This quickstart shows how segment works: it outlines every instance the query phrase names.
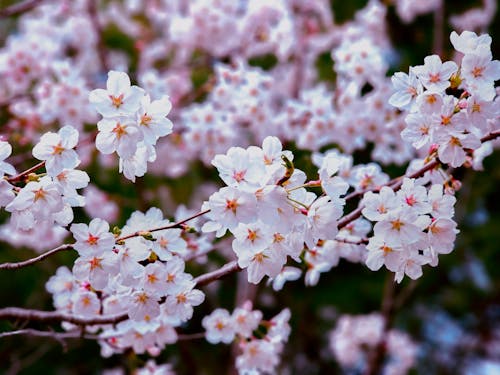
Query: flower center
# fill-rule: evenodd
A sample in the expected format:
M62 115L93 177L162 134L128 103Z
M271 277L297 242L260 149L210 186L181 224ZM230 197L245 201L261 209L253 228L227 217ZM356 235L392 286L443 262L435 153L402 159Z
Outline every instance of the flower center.
M119 108L123 103L123 99L124 95L122 94L118 95L120 96L116 96L110 95L109 97L111 101L113 106L117 108Z

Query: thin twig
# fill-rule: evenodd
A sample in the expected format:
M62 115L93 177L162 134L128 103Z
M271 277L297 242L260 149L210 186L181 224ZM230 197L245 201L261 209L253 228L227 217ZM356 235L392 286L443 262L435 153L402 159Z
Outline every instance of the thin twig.
M0 270L7 269L11 270L20 268L28 266L38 262L59 252L68 250L73 249L74 244L63 244L40 255L34 258L19 262L15 263L6 263L0 264Z
M57 322L68 322L77 325L88 325L111 324L115 324L127 319L129 315L125 314L105 316L99 316L92 318L86 318L72 315L56 311L48 311L34 310L14 307L0 308L0 319L23 319L31 321L48 322L52 323Z
M411 178L417 178L422 176L428 171L436 168L440 163L436 158L430 162L420 169L410 174L397 177L391 180L385 184L374 188L357 191L351 193L345 196L346 201L362 196L368 192L379 192L383 186L387 186L397 189L402 186L402 181L404 177ZM500 130L492 132L480 139L482 143L495 139L500 137Z
M208 284L230 274L241 271L242 270L238 265L237 261L231 261L223 266L219 269L199 276L194 279L196 286L203 286Z
M168 225L147 230L137 231L133 233L116 239L116 243L118 243L131 238L136 237L142 236L146 233L149 233L168 229L181 228L187 222L196 218L204 215L211 211L208 208L207 210L201 211L189 217L178 222L174 223Z
M14 331L4 332L0 333L0 338L23 335L27 336L40 337L46 337L53 338L57 340L62 340L72 338L79 338L95 340L100 338L96 335L83 335L79 332L72 331L68 332L44 331L29 328L27 329L23 329Z
M108 316L100 316L92 318L85 318L55 311L45 311L28 309L13 307L9 307L0 309L0 319L17 319L42 322L50 323L59 322L68 322L77 325L83 326L90 325L115 324L128 319L128 315L124 314ZM194 279L196 286L203 286L211 283L227 275L241 270L235 260L226 264L219 269L199 276Z
M29 174L34 172L44 167L45 165L45 161L43 161L17 175L10 177L6 179L8 182L13 183L20 181L26 178Z
M500 137L500 130L497 130L490 133L482 138L481 137L481 142L484 143L488 141L493 140L499 137Z

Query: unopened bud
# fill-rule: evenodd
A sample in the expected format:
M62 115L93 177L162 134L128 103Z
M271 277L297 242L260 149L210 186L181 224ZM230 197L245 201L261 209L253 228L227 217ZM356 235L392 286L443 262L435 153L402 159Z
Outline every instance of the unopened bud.
M147 240L152 241L156 241L156 240L153 236L151 232L147 231L141 231L137 234Z
M157 254L153 251L152 250L149 256L148 259L150 262L154 262L159 259L158 258Z
M38 182L39 180L39 176L35 173L31 173L26 176L28 182Z
M451 89L455 89L459 87L462 81L462 80L460 76L460 72L455 72L450 78L450 85Z

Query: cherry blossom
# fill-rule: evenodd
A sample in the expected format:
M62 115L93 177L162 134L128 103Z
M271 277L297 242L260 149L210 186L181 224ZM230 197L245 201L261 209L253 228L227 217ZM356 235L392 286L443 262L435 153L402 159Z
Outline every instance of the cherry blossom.
M73 149L77 144L79 135L77 130L70 126L65 126L56 133L49 132L44 134L41 138L39 143L37 143L33 149L33 156L38 159L46 162L47 173L51 176L56 176L62 172L65 168L72 169L76 167L80 161L77 154Z
M144 92L142 89L137 86L131 86L130 80L127 74L123 72L113 71L109 71L106 85L107 89L106 90L98 89L92 91L89 96L89 100L94 106L100 114L107 118L126 115L133 115L139 108Z

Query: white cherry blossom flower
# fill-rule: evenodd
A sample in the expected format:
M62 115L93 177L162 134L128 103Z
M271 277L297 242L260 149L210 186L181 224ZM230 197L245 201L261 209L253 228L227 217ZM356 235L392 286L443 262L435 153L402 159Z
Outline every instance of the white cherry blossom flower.
M446 88L450 86L449 78L456 72L458 68L455 62L449 61L442 63L441 58L437 55L432 55L424 58L424 65L417 66L413 68L416 75L425 88L431 91L439 92L443 92Z
M144 142L151 145L155 145L158 139L171 133L173 126L172 122L166 117L169 113L172 107L169 97L165 96L158 100L151 101L151 100L148 94L141 99L141 107L137 113L138 119L138 127L143 135Z
M212 344L216 344L222 342L228 344L232 342L235 336L235 329L233 325L233 321L228 311L224 309L219 308L214 310L211 314L204 317L202 321L202 325L206 331L206 340Z
M145 266L142 278L141 285L145 292L152 295L160 297L166 295L165 287L167 279L167 271L166 267L163 263L159 262L155 262L149 264Z
M392 83L394 87L395 91L389 99L389 104L398 108L403 109L409 109L416 100L417 96L423 92L423 88L422 85L415 74L411 67L408 74L401 72L396 72L391 78Z
M97 290L103 290L107 285L110 276L114 276L119 272L118 256L112 251L106 251L99 255L80 256L75 262L72 270L77 280L89 282L92 287Z
M149 293L145 291L137 291L130 295L129 298L128 308L127 312L130 318L135 321L141 322L143 321L148 322L160 315L160 306L158 302L157 296Z
M99 89L93 90L89 95L89 100L91 104L93 104L97 111L106 118L127 115L133 115L139 108L144 92L142 89L137 86L131 86L130 80L127 74L123 72L111 71L108 74L108 79L106 84L107 90Z
M132 119L125 117L118 117L114 118L106 118L99 121L97 125L99 132L96 138L96 146L99 151L104 154L110 154L116 151L120 157L126 158L134 155L137 149L138 142L142 139L142 134L139 130L136 124Z
M252 336L254 330L258 328L259 324L262 319L262 312L258 310L251 310L251 306L244 304L243 308L239 307L234 310L231 316L232 321L235 332L239 335L247 338Z
M58 131L58 133L48 132L42 135L40 140L33 149L33 156L38 159L45 161L45 165L47 172L50 176L55 177L65 169L73 169L78 165L80 161L76 152L73 148L77 145L79 134L77 130L71 126L65 126Z
M80 291L73 295L73 299L72 312L76 315L87 317L94 317L99 315L101 305L99 300L96 294L92 292L86 291Z
M12 147L8 142L4 141L0 141L0 172L3 176L4 174L15 175L16 173L15 168L10 164L4 161L7 158L11 155L12 151Z
M81 256L98 255L106 251L112 250L115 243L115 239L113 234L109 232L109 224L105 221L96 217L87 225L82 223L72 224L70 229L76 241L73 247Z
M452 31L450 35L450 40L454 48L459 52L466 54L475 53L477 49L480 45L484 45L488 48L490 48L492 40L490 36L486 34L483 34L479 36L474 32L469 31L465 30L459 36L456 31Z
M153 236L156 240L153 244L153 250L155 253L161 260L166 261L170 260L174 254L184 254L187 250L187 243L181 236L183 230L175 228L174 229L170 229L154 232Z
M173 295L169 295L166 300L164 306L166 313L171 315L181 322L191 319L193 312L193 306L198 306L203 302L205 298L204 294L200 290L194 289L195 283L193 282L185 282L182 290Z
M492 60L492 54L490 48L485 45L480 45L474 53L466 54L462 60L461 75L465 81L465 83L467 90L485 100L491 101L495 96L494 82L500 78L500 61L496 60Z

